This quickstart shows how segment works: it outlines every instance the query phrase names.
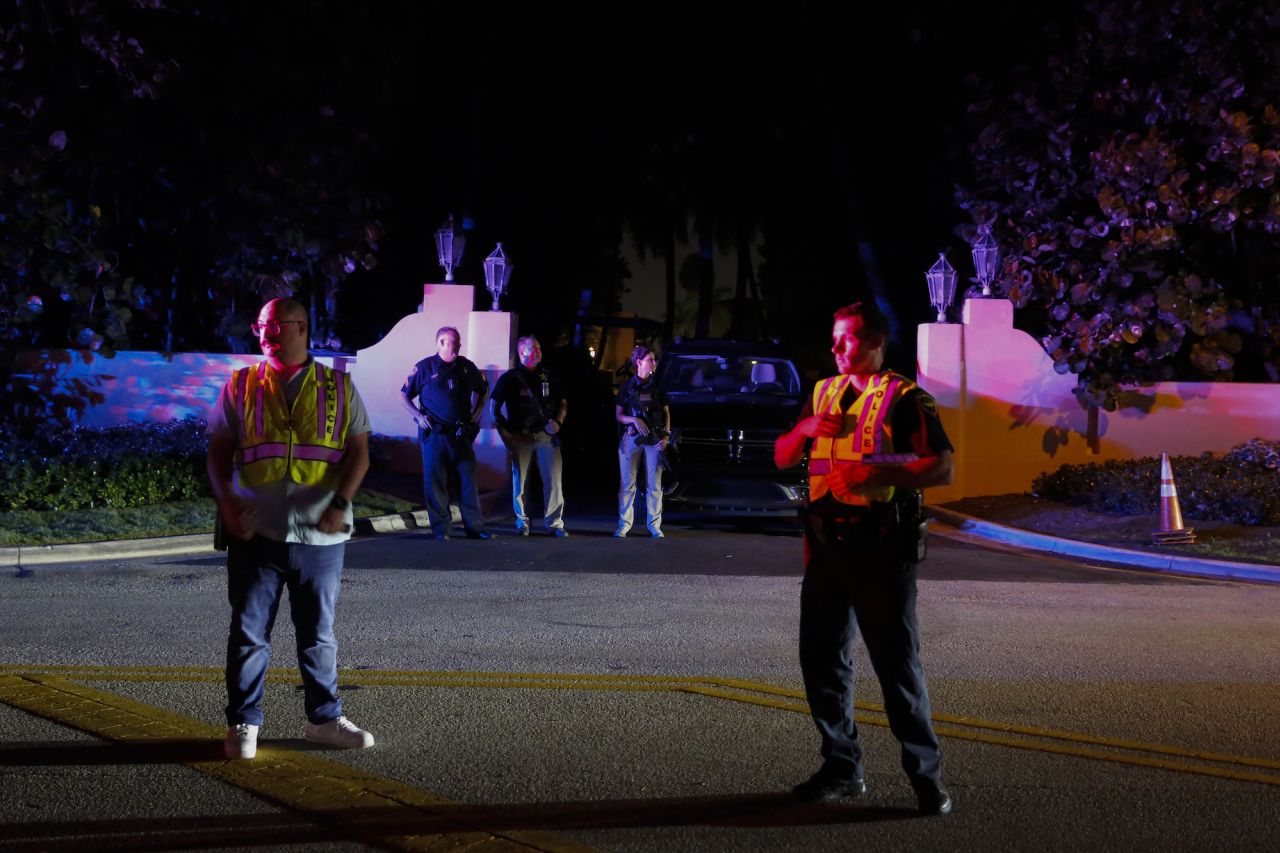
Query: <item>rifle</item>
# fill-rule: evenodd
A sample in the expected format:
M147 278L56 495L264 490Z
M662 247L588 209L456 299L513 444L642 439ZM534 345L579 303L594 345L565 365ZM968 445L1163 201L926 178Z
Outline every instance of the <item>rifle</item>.
M528 392L536 411L534 417L538 419L536 425L527 421L523 426L525 433L531 433L541 430L545 430L546 423L553 419L543 408L541 395L535 393L523 371L517 368L517 377ZM552 447L560 447L559 433L550 435ZM545 384L549 387L549 380ZM535 429L530 429L531 425Z
M670 437L670 432L663 426L657 425L663 420L660 412L651 412L642 408L632 406L629 413L643 423L648 431L644 434L640 434L639 430L635 430L636 434L634 441L637 446L658 445L664 439Z

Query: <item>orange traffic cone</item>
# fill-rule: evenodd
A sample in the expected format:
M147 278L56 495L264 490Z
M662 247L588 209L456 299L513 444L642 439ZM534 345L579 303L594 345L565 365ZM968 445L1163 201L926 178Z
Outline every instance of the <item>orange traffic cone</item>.
M1153 532L1153 542L1158 545L1189 544L1195 542L1194 529L1183 527L1183 521L1177 494L1167 453L1162 453L1161 460L1160 487L1160 529Z

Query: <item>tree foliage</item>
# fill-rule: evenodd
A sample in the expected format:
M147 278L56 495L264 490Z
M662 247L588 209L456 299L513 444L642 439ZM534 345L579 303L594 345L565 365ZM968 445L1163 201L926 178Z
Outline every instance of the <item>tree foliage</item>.
M0 150L7 165L0 184L0 346L81 346L108 354L118 348L245 350L252 344L247 327L263 299L292 294L313 306L313 345L340 345L332 325L338 288L349 277L374 266L383 227L377 218L382 197L368 174L378 146L317 79L343 70L343 61L322 52L277 54L275 40L284 26L244 7L191 0L141 0L112 4L75 0L67 4L21 3L14 23L0 28ZM320 16L286 23L304 39L306 26L341 34L339 6Z
M1280 14L1274 4L1198 0L1152 3L1141 0L1096 0L1089 4L1069 47L1048 57L1041 69L1026 69L1008 94L988 88L970 110L979 130L970 151L972 175L957 191L958 202L979 223L990 222L1007 258L996 286L1018 309L1019 324L1040 337L1058 372L1078 374L1081 404L1115 408L1122 385L1172 379L1280 381L1280 199L1276 179L1280 164Z
M0 180L0 342L42 343L106 350L129 344L128 330L135 310L145 304L148 290L122 272L115 218L105 211L112 190L91 131L77 116L83 106L95 99L117 103L156 97L168 80L169 63L151 56L143 44L93 3L54 9L48 4L18 4L18 14L11 24L0 27L0 148L6 165ZM65 337L46 337L45 328L57 328Z

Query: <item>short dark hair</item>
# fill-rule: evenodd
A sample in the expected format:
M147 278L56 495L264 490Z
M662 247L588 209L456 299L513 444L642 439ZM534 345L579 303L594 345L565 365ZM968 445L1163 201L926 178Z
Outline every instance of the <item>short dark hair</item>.
M651 354L657 355L652 348L641 345L636 345L633 349L629 357L629 361L633 367L637 366L639 362Z
M449 326L445 326L437 330L435 337L436 341L443 335L447 333L454 337L455 345L460 348L461 342L461 336L459 332L455 327Z
M886 316L874 302L859 301L842 307L834 312L833 319L837 320L841 319L856 318L861 319L860 333L864 332L881 335L887 341L890 334L889 322Z

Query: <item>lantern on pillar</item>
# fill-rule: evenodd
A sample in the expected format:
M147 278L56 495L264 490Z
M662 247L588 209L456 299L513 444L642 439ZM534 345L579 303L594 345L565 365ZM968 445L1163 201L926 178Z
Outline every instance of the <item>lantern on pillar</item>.
M454 282L453 270L460 264L465 246L465 236L455 228L453 216L450 215L446 224L435 231L435 239L438 256L438 262L445 270L445 283Z
M982 296L987 297L991 296L991 283L994 279L999 269L1000 250L998 245L991 235L991 229L989 225L979 225L977 237L972 246L972 255L977 279L982 287Z
M502 242L497 242L497 248L483 261L486 286L493 299L491 311L500 311L500 297L505 293L513 266L507 259L502 247Z
M946 322L946 311L955 296L957 274L954 268L946 259L945 254L939 253L939 259L929 269L926 273L931 305L938 311L936 322L942 323Z

